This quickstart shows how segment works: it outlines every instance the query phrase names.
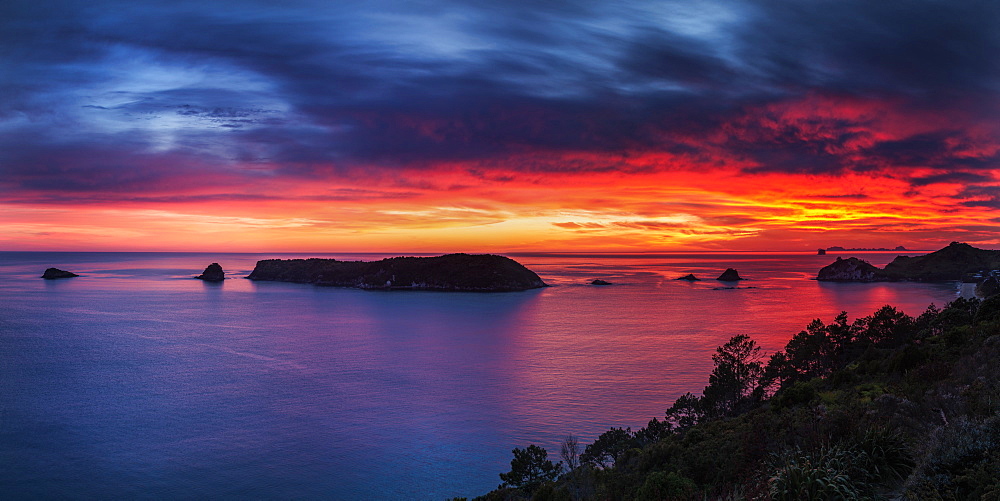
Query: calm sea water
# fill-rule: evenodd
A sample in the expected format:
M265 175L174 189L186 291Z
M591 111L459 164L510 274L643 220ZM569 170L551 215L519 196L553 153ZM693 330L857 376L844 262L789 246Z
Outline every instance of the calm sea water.
M930 303L943 304L957 297L957 284L830 284L811 279L835 257L798 254L644 255L640 256L514 255L554 287L515 293L378 292L243 280L258 259L290 255L102 253L0 253L0 492L6 498L213 498L440 499L484 493L499 484L498 473L508 471L512 447L540 444L556 456L560 440L570 432L587 444L611 426L641 427L686 391L701 392L711 368L711 352L735 334L748 333L769 352L779 349L814 317L829 321L843 309L855 319L890 303L915 316ZM232 279L213 285L190 278L217 260ZM747 279L737 289L717 290L716 275L733 266ZM46 282L37 277L50 265L79 273L79 278ZM859 255L880 266L895 257L892 253ZM673 280L688 272L709 280L691 283ZM340 259L379 259L383 255L340 255ZM597 277L615 283L604 287L586 285Z

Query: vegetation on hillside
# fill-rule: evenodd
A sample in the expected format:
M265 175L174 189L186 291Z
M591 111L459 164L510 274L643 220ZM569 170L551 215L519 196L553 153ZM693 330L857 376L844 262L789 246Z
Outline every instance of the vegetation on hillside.
M851 323L843 312L828 324L816 319L791 339L783 350L764 358L755 342L744 334L735 336L713 354L714 369L701 396L689 393L678 398L662 419L653 419L641 430L612 428L582 450L571 435L561 447L562 461L553 461L542 448L515 449L510 472L501 474L502 484L480 500L632 500L772 499L777 500L834 499L971 499L1000 500L1000 304L1000 295L983 301L959 299L940 309L932 305L920 316L913 318L888 305Z

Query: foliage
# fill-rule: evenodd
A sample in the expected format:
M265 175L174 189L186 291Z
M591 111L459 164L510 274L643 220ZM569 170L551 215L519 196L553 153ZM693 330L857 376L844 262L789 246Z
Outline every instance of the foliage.
M670 408L666 412L666 421L675 428L682 430L690 427L701 421L705 416L702 406L702 398L689 392L678 398Z
M834 500L848 500L860 498L859 489L848 473L852 459L850 452L838 447L834 447L821 450L815 453L805 453L798 449L780 457L776 470L769 480L769 492L772 499L778 501Z
M629 428L624 429L620 428L613 428L603 433L593 444L587 445L584 452L580 457L581 461L587 463L604 468L608 468L615 465L619 458L628 450L635 446L634 436Z
M693 481L675 472L653 472L647 476L643 484L638 491L637 500L644 501L683 500L691 498L696 491L696 486Z
M925 460L907 486L907 493L911 498L928 499L961 499L1000 498L1000 418L996 416L984 421L962 419L943 429L937 434Z
M545 482L554 481L562 471L562 463L553 464L547 457L547 450L533 444L524 449L517 448L513 449L514 458L511 462L511 471L507 473L501 473L500 477L503 483L500 487L507 486L522 489L528 493L532 493Z
M655 443L669 436L673 430L671 425L667 420L661 421L654 417L649 422L647 426L635 432L634 437L636 445L640 447Z
M709 378L709 384L703 392L702 408L709 417L719 417L728 415L740 408L754 392L763 370L761 362L760 349L749 336L740 334L732 338L712 355L714 368Z

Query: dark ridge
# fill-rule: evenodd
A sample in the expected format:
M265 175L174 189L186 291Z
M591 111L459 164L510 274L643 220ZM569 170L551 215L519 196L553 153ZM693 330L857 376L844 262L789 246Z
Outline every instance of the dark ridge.
M253 271L247 278L252 280L288 282L367 289L394 289L457 291L517 291L548 286L536 274L519 263L507 257L492 255L449 254L435 257L399 257L373 261L340 261L333 259L292 259L288 260L272 259L258 261Z

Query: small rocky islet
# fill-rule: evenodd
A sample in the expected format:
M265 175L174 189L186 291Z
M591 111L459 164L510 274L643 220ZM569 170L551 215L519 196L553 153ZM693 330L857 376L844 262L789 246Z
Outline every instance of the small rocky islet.
M225 274L223 268L217 263L212 263L206 267L206 268L202 274L193 278L196 278L208 282L221 282L225 280Z
M745 279L741 278L737 270L733 268L728 268L716 279L719 281L740 281Z
M79 275L71 272L52 267L46 269L40 277L47 280L62 279L67 278L78 277Z

